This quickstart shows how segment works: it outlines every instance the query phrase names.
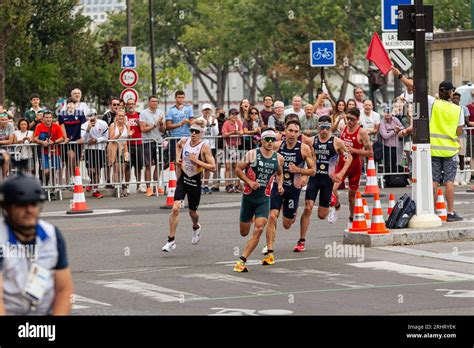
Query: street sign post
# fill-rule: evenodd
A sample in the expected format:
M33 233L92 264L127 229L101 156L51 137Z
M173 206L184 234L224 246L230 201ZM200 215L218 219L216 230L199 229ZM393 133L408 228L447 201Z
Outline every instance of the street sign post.
M336 65L336 44L334 40L314 40L310 42L310 67L328 67Z
M133 99L136 105L137 101L138 103L139 97L138 93L135 89L131 88L127 88L123 90L120 95L120 99L124 100L126 102L128 101L126 100Z
M137 84L139 76L136 70L127 68L128 69L123 69L120 74L120 81L123 86L127 88L129 88L133 87Z
M414 0L381 0L382 17L382 31L397 31L398 23L398 5L412 5Z
M121 50L121 67L122 69L127 68L135 69L137 67L136 56L136 47L122 47Z

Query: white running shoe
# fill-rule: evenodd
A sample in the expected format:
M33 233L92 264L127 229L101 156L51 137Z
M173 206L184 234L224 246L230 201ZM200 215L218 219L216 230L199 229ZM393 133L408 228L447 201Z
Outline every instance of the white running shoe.
M174 239L173 241L169 242L168 242L163 246L162 251L165 252L170 252L170 251L175 249L176 247L176 243Z
M333 223L338 219L338 213L337 211L334 207L330 207L330 210L327 219L328 223L332 224Z
M343 231L345 232L349 232L349 229L352 228L352 223L350 220L347 224L347 228Z
M192 239L192 244L194 245L198 244L201 238L200 231L201 233L201 226L199 223L199 228L195 230L193 228Z
M266 244L262 249L262 254L265 255L267 254L268 250L268 248Z

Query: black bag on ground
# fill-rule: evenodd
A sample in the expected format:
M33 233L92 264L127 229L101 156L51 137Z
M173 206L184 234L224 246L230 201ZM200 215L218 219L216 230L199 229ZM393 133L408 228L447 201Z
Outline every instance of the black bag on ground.
M409 222L412 217L416 212L416 203L405 193L397 202L387 220L386 225L387 229L397 229L406 228Z
M408 175L406 174L394 174L390 175L385 175L384 180L385 178L385 186L388 187L406 187L408 183Z

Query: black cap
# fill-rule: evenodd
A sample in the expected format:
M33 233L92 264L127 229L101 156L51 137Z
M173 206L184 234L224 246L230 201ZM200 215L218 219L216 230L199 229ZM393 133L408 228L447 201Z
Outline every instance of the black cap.
M239 111L235 108L231 108L229 111L229 115L234 114L232 113L237 113L238 115Z
M451 81L444 81L440 83L439 87L439 91L441 91L443 92L455 90L455 88L452 83Z
M8 178L0 187L0 202L5 205L16 203L17 204L23 204L41 202L45 200L46 196L42 190L40 182L34 177L30 175L22 173L18 173Z

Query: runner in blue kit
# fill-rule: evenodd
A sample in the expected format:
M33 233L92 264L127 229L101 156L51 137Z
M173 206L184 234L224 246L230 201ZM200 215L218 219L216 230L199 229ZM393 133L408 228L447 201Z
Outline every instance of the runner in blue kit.
M319 193L318 218L322 220L328 216L331 199L333 182L340 182L344 176L352 161L352 157L342 140L331 134L331 120L329 116L321 116L318 121L319 134L313 137L312 142L312 150L316 163L316 175L310 176L307 187L305 198L305 208L300 220L300 237L294 249L294 252L301 252L305 250L305 239L315 201ZM340 156L345 157L345 164L341 171L336 173L335 169Z
M237 164L236 171L236 175L245 183L240 212L240 234L244 237L248 235L254 218L254 230L251 238L248 242L239 260L234 267L234 272L248 272L246 265L247 259L258 244L261 235L267 222L270 209L270 191L276 174L277 180L277 189L280 194L284 192L283 185L283 157L273 149L273 145L276 139L276 134L273 129L269 128L262 133L261 139L262 147L248 151L243 162Z
M280 210L283 210L283 227L287 230L292 226L296 219L300 193L302 187L306 185L307 177L315 174L315 163L309 146L300 140L300 125L299 120L291 119L286 123L285 134L282 140L274 144L274 149L284 157L283 174L283 180L284 194L278 193L278 187L274 185L271 194L271 207L270 216L266 231L267 250L261 264L270 265L274 264L273 246L276 234L276 228L277 220L280 214Z

